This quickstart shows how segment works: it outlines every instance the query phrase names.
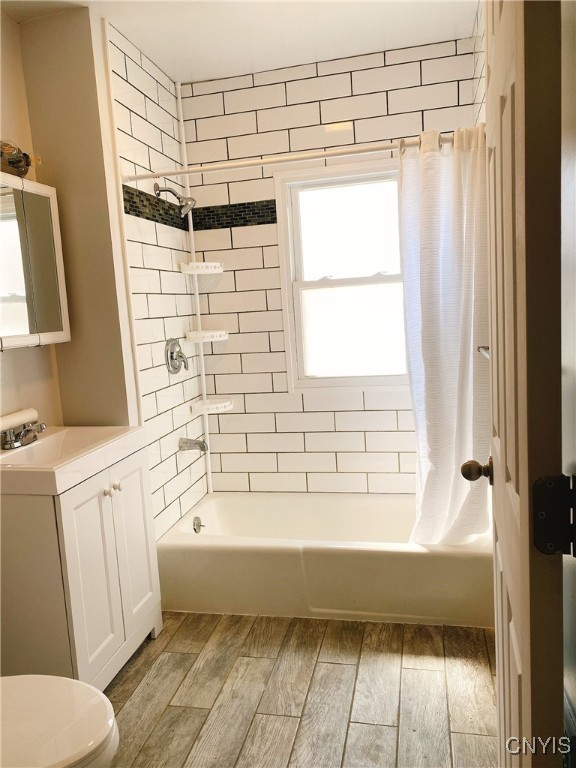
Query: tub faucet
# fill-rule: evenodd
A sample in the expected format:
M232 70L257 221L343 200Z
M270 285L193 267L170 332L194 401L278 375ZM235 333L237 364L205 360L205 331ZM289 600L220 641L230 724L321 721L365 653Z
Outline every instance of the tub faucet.
M180 450L184 451L197 449L205 453L208 449L208 445L205 441L200 439L180 438L178 446Z
M18 428L8 429L1 432L1 449L6 450L13 449L27 445L33 441L37 440L38 434L46 430L46 423L28 422Z

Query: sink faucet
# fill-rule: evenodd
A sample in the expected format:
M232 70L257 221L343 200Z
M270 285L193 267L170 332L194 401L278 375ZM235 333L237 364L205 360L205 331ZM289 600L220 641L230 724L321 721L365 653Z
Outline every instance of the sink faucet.
M1 438L0 447L3 451L13 449L27 445L38 439L38 433L43 432L46 428L46 423L36 422L29 422L22 425L18 428L9 429L5 430L0 433Z

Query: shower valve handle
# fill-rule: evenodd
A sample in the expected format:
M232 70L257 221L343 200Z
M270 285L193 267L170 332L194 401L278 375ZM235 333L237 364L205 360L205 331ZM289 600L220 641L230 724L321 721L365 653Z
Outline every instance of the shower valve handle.
M166 341L165 348L165 362L169 373L174 374L178 373L183 365L187 371L189 368L189 362L181 348L179 340L175 338L171 338Z
M490 485L493 485L493 464L492 457L489 457L487 464L481 465L478 461L473 460L466 461L461 467L461 474L466 480L475 481L482 477L488 477Z

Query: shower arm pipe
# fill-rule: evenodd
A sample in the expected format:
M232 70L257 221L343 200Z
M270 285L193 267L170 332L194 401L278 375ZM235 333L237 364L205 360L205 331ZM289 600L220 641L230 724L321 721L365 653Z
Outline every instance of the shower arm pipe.
M181 82L175 82L177 102L177 117L179 125L180 148L182 166L187 167L187 154L184 130L184 126L181 91ZM205 462L208 494L213 492L209 426L209 416L206 412L201 417L206 446L205 457ZM207 390L203 343L198 343L198 352L201 396L203 400L207 400ZM194 300L196 331L202 331L202 324L200 306L198 276L193 273L192 280ZM190 209L187 214L190 261L195 263L196 257L192 212ZM190 197L190 185L187 173L183 181L185 197Z
M354 145L332 149L297 152L291 153L277 157L272 156L245 160L220 161L208 164L198 164L185 167L181 169L167 169L160 171L125 176L124 181L131 181L153 179L169 176L187 176L199 173L205 174L220 171L275 165L313 159L325 159L335 157L343 157L381 152L399 151L404 148L421 146L419 137L415 137L388 142ZM453 143L453 133L439 135L440 144Z

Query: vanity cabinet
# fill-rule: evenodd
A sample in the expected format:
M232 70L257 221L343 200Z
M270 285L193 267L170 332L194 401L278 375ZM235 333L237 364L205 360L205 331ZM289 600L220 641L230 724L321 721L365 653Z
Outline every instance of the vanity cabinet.
M73 644L78 679L92 681L110 661L128 638L136 631L141 618L145 617L158 599L159 589L155 547L147 500L149 496L146 454L142 451L127 458L104 471L56 497L57 520L63 545L62 559L68 603L70 608L71 640Z
M112 449L104 444L102 452L79 457L61 481L67 489L49 495L36 489L31 481L28 494L2 494L2 675L25 674L49 674L73 677L103 689L127 661L149 633L155 636L162 629L156 547L153 533L147 450L140 448L126 456L117 440ZM121 458L102 468L105 458Z

